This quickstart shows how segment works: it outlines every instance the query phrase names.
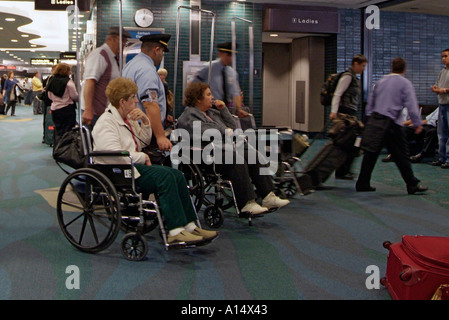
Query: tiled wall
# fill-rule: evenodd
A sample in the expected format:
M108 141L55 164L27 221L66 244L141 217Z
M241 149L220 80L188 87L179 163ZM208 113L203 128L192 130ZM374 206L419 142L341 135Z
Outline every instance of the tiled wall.
M413 82L420 104L437 104L436 96L428 89L434 82L442 66L440 55L442 49L449 48L449 34L445 31L449 23L449 17L429 15L380 11L380 29L373 31L373 56L369 58L373 61L372 82L377 80L384 74L389 73L391 60L397 56L403 56L408 62L408 71L405 76ZM211 0L202 0L202 8L216 12L215 45L221 42L231 40L231 20L235 15L253 21L254 31L254 67L259 73L254 78L254 99L253 110L257 123L261 124L263 94L262 89L262 4L227 2ZM343 71L349 66L353 55L362 52L361 10L340 9L341 32L337 35L326 38L326 74ZM179 5L189 5L189 1L167 0L136 0L124 2L123 11L123 25L135 27L133 20L135 10L141 7L151 7L155 19L152 28L165 28L165 32L173 34L169 45L171 52L165 56L165 65L169 72L168 82L173 84L173 74L174 56L177 10ZM248 35L247 24L237 22L237 40L239 44L237 69L240 76L240 83L245 95L245 103L249 104ZM97 1L98 11L97 44L103 43L109 26L118 25L118 1L112 0ZM182 70L182 60L188 60L189 41L185 38L188 25L183 25L181 29L178 74L178 84ZM202 60L209 60L209 21L203 18L202 37ZM182 85L178 85L177 96L177 112L181 111ZM187 13L183 13L181 21L186 22L188 18Z
M373 80L377 80L383 74L390 73L390 63L393 58L400 56L407 60L408 66L407 71L405 76L413 83L420 104L437 104L437 99L435 94L430 91L430 86L434 84L439 72L443 66L441 60L441 51L449 47L449 34L445 31L449 25L449 17L431 15L402 13L381 11L380 22L380 28L373 33L374 64L374 68Z
M403 57L409 64L405 75L414 85L419 104L437 104L437 98L429 89L436 79L440 70L443 66L441 60L441 51L449 47L449 34L444 31L449 24L449 17L432 15L394 12L380 10L380 29L372 31L373 41L372 45L373 51L373 56L368 58L373 61L372 77L371 82L373 83L389 72L391 61L396 57ZM359 53L361 45L360 10L340 10L341 16L341 31L337 39L337 68L340 72L349 66L353 54Z
M257 123L261 123L262 107L262 80L260 73L262 66L262 6L249 3L224 2L209 0L202 0L201 5L202 9L210 10L216 13L214 45L226 41L231 41L231 19L236 16L253 21L254 33L254 68L259 71L259 76L254 76L253 111ZM135 11L142 7L150 7L154 14L154 21L151 28L164 28L166 33L170 33L172 37L169 43L170 52L165 55L165 67L169 73L167 81L172 89L173 82L177 12L180 5L189 6L189 1L167 0L136 0L123 2L123 27L136 27L133 19ZM241 89L245 92L245 105L249 104L249 63L248 24L237 22L236 27L237 41L239 45L237 57L237 69L239 73ZM177 114L182 111L182 61L189 59L189 37L188 10L181 10L180 39L179 45L177 90L176 95ZM108 28L119 23L119 8L118 1L112 0L97 1L98 18L97 35L97 43L101 44L105 40ZM202 21L201 60L209 61L210 27L210 17L203 15ZM213 60L216 56L216 51L214 47Z

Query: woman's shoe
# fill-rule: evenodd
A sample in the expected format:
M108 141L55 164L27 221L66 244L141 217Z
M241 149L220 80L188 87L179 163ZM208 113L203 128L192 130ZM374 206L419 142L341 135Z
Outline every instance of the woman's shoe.
M262 206L269 209L276 208L280 208L285 206L289 204L291 202L288 200L279 198L272 192L270 192L262 201Z
M185 230L174 236L172 236L168 235L167 240L168 244L181 243L192 244L200 242L204 240L205 239L201 236L195 235Z
M253 200L249 201L248 201L244 207L239 211L244 212L248 212L253 215L262 214L260 213L268 212L269 210L268 208L261 206L256 202Z
M198 227L197 227L190 233L193 235L200 236L204 238L204 240L209 241L213 240L214 239L218 236L218 232L216 231L205 230Z

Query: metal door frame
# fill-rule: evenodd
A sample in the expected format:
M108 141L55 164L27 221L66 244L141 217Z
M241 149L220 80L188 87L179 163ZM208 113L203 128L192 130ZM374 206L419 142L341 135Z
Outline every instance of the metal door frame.
M211 31L211 35L209 61L209 66L208 83L210 82L211 66L213 54L213 48L215 28L215 19L216 15L213 11L190 7L188 6L179 6L177 10L176 33L175 53L174 70L174 75L173 92L175 104L173 108L173 118L176 119L175 115L176 103L176 93L178 66L179 42L179 33L181 17L180 14L182 9L186 9L192 11L198 11L196 12L207 14L212 16Z
M235 16L231 21L232 37L232 55L233 59L232 65L234 70L237 72L236 65L236 20L239 20L249 24L248 28L249 44L249 101L249 105L251 112L253 107L254 75L254 39L253 22L250 20Z

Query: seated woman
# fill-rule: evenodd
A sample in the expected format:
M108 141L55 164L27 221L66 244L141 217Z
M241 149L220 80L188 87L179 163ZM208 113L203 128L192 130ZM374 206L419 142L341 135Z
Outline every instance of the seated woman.
M169 244L181 242L191 244L213 239L219 234L214 231L203 230L195 225L197 218L183 174L179 171L170 167L152 165L149 156L140 150L150 143L152 132L149 119L143 111L136 107L138 87L131 79L118 78L111 81L106 88L106 95L111 103L97 121L92 133L95 151L116 151L125 150L129 152L135 162L135 182L137 187L141 189L143 193L155 193L158 199L159 206L169 232L167 239ZM122 157L120 158L98 158L96 162L103 163L117 163L130 162L130 158Z
M216 167L220 171L224 178L230 180L232 183L238 206L241 212L249 212L254 215L263 213L273 208L279 208L289 204L289 200L281 199L274 194L274 185L270 176L260 174L261 163L249 164L246 161L241 161L235 164L217 164ZM211 109L213 105L213 97L209 85L199 82L194 82L189 85L185 92L184 105L187 107L178 119L178 127L187 130L192 138L193 136L194 121L201 121L201 135L205 130L213 128L219 130L223 137L232 133L235 128L235 122L224 102L219 100L215 101L215 105L217 109ZM256 196L252 182L257 190L262 199L262 207L255 200Z

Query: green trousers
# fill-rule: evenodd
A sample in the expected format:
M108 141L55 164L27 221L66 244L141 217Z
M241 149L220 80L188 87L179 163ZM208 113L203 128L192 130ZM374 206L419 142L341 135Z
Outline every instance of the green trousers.
M197 221L197 216L191 200L186 181L181 171L168 167L157 165L148 166L136 163L135 167L141 175L136 181L136 185L142 193L154 193L158 200L158 204L168 230L183 227L189 223Z

